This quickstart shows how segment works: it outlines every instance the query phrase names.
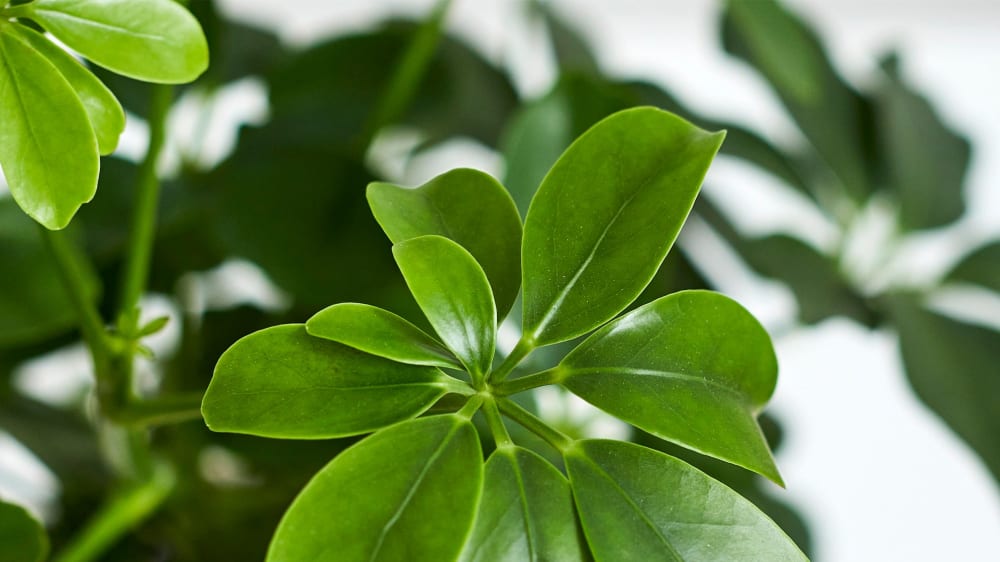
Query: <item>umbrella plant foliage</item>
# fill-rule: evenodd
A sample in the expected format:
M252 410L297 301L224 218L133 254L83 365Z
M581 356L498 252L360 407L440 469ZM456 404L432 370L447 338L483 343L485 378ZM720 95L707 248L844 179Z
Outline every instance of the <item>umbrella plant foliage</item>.
M666 296L619 316L651 281L689 213L725 133L709 133L666 111L644 106L615 113L588 130L565 151L542 181L523 222L506 188L487 175L470 169L448 172L413 190L376 182L368 188L369 206L393 244L393 256L432 332L386 310L363 304L341 303L322 310L305 323L269 327L236 341L220 358L201 410L212 430L270 437L320 439L369 434L320 469L288 508L271 542L267 560L617 560L806 559L779 527L747 500L682 460L629 442L569 438L514 400L515 395L546 385L560 385L601 409L664 440L754 471L780 484L781 479L756 418L775 388L777 367L769 335L747 311L727 297L709 291L685 291ZM589 335L553 369L507 378L536 348ZM522 338L503 360L497 357L497 329L520 291L523 307ZM558 454L545 457L510 438L510 422L537 433ZM481 418L494 446L484 460L483 436L472 420Z
M67 51L50 40L46 32L92 63L119 74L149 82L173 84L194 81L208 66L208 47L199 23L183 6L171 0L37 0L0 7L0 140L0 162L12 195L22 210L42 225L53 230L65 228L82 205L90 201L96 193L101 156L114 152L125 126L125 113L115 96L92 72Z

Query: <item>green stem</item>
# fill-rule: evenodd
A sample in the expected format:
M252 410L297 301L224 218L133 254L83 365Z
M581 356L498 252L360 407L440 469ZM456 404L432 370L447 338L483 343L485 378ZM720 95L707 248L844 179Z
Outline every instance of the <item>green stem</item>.
M457 413L460 416L470 419L482 405L484 401L484 395L476 394L469 399L465 404Z
M444 20L452 0L439 0L426 20L421 24L393 72L387 87L367 121L359 141L359 153L364 154L380 129L396 121L402 114L413 99L431 61L440 38Z
M201 411L202 393L187 393L186 394L170 395L149 399L132 401L114 414L114 421L135 428L178 423L201 418Z
M524 337L522 337L508 356L504 360L499 367L492 372L489 377L489 382L494 385L501 383L535 348L533 341Z
M499 411L496 401L493 399L489 399L484 402L483 410L484 416L494 438L497 448L509 447L514 445L514 444L505 426Z
M160 188L160 183L157 173L157 166L165 144L166 134L166 120L172 99L173 91L172 86L162 85L153 85L151 91L151 97L149 109L149 143L146 155L139 167L128 252L125 265L120 302L120 315L128 313L136 308L147 284L155 232L157 208Z
M543 386L561 383L565 376L561 369L557 366L547 370L520 377L494 387L495 392L502 396L506 396L522 392Z
M573 443L573 439L553 428L537 417L508 398L501 398L498 402L500 411L527 429L539 436L559 451L566 451Z
M175 476L166 464L157 464L150 479L132 485L110 497L105 505L99 510L78 535L74 537L58 555L52 559L56 562L87 562L99 559L105 552L139 523L151 515L169 495L175 485Z

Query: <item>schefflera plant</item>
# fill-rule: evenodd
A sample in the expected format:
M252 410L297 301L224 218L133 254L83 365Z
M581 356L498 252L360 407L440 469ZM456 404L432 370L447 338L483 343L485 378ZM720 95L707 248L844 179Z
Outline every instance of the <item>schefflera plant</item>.
M221 356L201 409L210 429L278 438L324 439L376 432L339 454L308 483L286 512L272 540L269 561L445 561L802 560L806 558L777 525L741 496L683 461L639 445L611 440L569 438L510 398L543 385L560 385L601 409L659 437L783 482L755 418L775 389L777 365L769 335L748 312L730 298L708 291L684 291L661 298L616 318L650 282L684 223L725 133L709 133L659 108L643 107L619 112L595 125L571 145L543 179L523 223L507 190L489 175L468 168L450 171L415 189L373 182L367 195L376 218L394 244L393 253L408 286L435 333L429 334L394 313L363 304L337 303L301 324L277 326L243 337ZM534 349L579 337L596 330L553 368L507 381L507 377ZM522 338L510 354L494 368L497 327L514 303L523 288ZM537 434L561 454L566 474L541 456L513 442L505 424L509 419ZM496 446L486 462L473 415L482 414ZM453 410L419 417L436 404Z

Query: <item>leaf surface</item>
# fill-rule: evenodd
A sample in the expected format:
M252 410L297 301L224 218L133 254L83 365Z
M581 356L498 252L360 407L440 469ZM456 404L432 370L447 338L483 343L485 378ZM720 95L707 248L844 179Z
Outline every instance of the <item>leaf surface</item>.
M0 562L40 562L45 559L49 549L49 541L44 529L40 523L23 508L17 505L0 501Z
M24 212L49 229L56 230L66 227L81 205L91 200L96 191L99 167L98 143L84 106L60 71L5 24L0 27L0 124L0 161L12 195Z
M428 408L445 393L450 379L435 368L401 364L368 354L337 343L310 336L301 323L267 328L244 337L231 346L220 358L202 404L202 410L206 423L212 430L291 439L322 439L366 433L418 415Z
M473 530L460 558L460 562L530 562L583 560L586 546L582 545L569 485L562 473L538 455L521 447L498 448L486 463L483 498Z
M23 6L25 16L36 21L61 41L93 62L117 73L141 80L160 83L184 83L193 81L208 68L208 51L206 39L197 20L179 3L169 0L37 0Z
M646 106L616 113L595 125L568 148L544 179L528 210L522 248L525 335L537 345L557 343L582 335L608 321L632 302L652 279L688 215L708 168L721 143L725 133L708 133L667 112Z
M597 562L617 562L680 561L689 562L731 560L803 561L808 560L781 529L751 503L724 485L685 463L667 455L630 443L601 440L584 440L564 454L573 492L588 543Z
M1000 293L1000 241L995 241L981 246L962 258L945 277L945 282L957 282L974 284Z
M341 562L393 562L397 561L436 562L456 559L473 523L480 496L483 479L483 461L476 430L468 420L453 414L408 421L383 430L344 451L319 472L300 493L284 516L271 543L267 558L269 562L299 562L305 560L337 560Z
M489 283L482 269L470 253L452 240L436 235L428 235L407 240L393 246L393 254L410 290L421 309L442 340L472 374L483 375L489 372L495 349L496 327L496 311Z
M433 338L403 318L388 311L368 305L355 303L341 303L330 306L310 318L306 324L306 329L310 335L334 341L377 356L408 364L461 369L461 365L447 349Z
M628 313L587 338L559 364L563 385L579 396L615 416L661 438L752 470L780 484L781 478L755 416L768 401L776 385L777 363L769 336L753 316L732 299L707 291L684 291L661 298Z
M476 170L460 168L441 174L418 188L410 189L378 181L369 185L366 195L373 213L391 241L397 243L423 235L439 235L451 239L469 251L485 272L493 291L499 319L503 318L513 305L520 288L520 251L522 228L520 217L511 196L502 185L486 173Z

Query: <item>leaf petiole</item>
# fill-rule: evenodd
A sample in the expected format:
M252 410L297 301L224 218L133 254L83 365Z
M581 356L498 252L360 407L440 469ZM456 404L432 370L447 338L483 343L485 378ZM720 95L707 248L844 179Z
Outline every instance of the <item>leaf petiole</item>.
M507 431L499 411L496 400L491 398L486 400L483 405L483 413L489 427L494 438L497 448L510 447L514 445L508 432Z
M498 385L494 387L494 391L499 395L506 396L515 394L543 386L558 384L564 379L565 374L558 366L550 369L520 377Z
M489 382L494 385L498 384L504 380L535 348L534 341L526 337L522 337L508 356L504 360L499 367L492 372L489 376Z
M573 445L574 440L568 436L551 427L542 420L510 399L500 398L497 403L501 412L540 437L562 453Z
M481 394L476 394L469 399L466 403L456 414L469 420L478 411L483 404L484 400L484 396Z

